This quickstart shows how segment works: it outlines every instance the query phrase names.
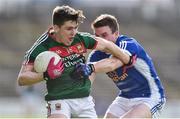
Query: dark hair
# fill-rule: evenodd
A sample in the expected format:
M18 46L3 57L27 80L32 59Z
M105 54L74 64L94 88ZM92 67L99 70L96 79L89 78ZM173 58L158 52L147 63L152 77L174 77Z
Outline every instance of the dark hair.
M117 31L119 32L119 25L116 18L114 16L107 14L102 14L96 18L92 23L91 25L92 29L104 26L109 26L112 32L113 33Z
M63 25L65 21L70 21L68 20L76 21L78 23L84 22L83 21L85 17L83 14L84 13L80 10L74 10L76 9L69 7L71 6L67 6L63 5L64 6L56 6L53 11L52 18L53 25L59 25L59 26Z

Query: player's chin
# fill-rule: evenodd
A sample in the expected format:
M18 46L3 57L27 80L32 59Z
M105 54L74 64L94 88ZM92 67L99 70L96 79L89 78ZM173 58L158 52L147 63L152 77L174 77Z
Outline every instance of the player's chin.
M67 46L70 46L72 44L73 40L68 40L66 43Z
M70 46L72 44L68 42L69 43L65 43L66 46Z

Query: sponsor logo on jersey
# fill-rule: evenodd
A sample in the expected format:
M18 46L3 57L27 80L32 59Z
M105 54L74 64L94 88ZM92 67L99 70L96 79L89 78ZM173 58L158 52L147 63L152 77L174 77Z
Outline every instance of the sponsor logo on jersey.
M75 54L73 55L71 55L63 59L65 66L66 67L70 67L76 65L78 63L83 63L85 61L85 57L83 55Z
M126 79L128 75L127 73L124 73L120 76L119 77L116 71L112 71L105 74L109 75L107 76L110 77L113 81L118 82L116 81L121 81Z
M86 52L86 49L82 43L78 43L74 45L69 47L59 46L53 47L48 50L55 52L60 55L60 56L62 59L64 63L65 67L70 67L77 64L78 63L83 63L85 60L85 58L83 54L84 53Z

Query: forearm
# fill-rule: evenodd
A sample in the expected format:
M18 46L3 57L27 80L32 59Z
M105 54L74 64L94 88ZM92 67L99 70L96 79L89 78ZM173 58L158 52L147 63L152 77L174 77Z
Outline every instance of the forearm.
M109 68L109 64L105 65L104 63L94 62L96 63L92 63L94 64L95 72L95 73L104 72L108 72L112 70L110 66Z
M29 85L30 85L43 81L43 73L39 73L29 71L21 73L18 77L18 83L20 86Z
M118 46L111 42L107 43L110 44L106 46L104 50L106 52L108 52L119 59L119 61L120 59L123 64L127 64L129 61L129 57L130 59L129 55L123 52L122 49L121 50Z
M95 72L96 73L103 72L107 72L112 71L118 68L119 66L120 68L123 64L119 59L115 58L108 58L101 60L97 62L92 63L94 64Z
M102 72L106 72L104 73L112 71L123 65L123 63L118 59L114 57L111 58L108 58L101 60L97 62L90 62L87 64L81 63L77 64L75 69L71 75L72 78L77 77L75 78L80 77L80 79L83 78L87 78L89 77L92 83L95 77L95 73Z

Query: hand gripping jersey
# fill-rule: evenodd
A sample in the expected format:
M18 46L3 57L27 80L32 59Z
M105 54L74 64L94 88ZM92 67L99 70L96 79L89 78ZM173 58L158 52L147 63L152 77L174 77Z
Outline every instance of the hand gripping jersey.
M65 69L62 74L59 78L53 80L49 80L46 82L47 90L47 95L45 96L45 100L49 101L50 100L64 99L85 97L89 96L90 91L91 87L91 83L89 79L80 80L76 79L72 79L70 76L71 72L75 69L75 64L80 63L80 62L85 63L85 59L84 55L87 51L87 49L91 49L95 48L97 43L96 41L90 34L86 33L77 33L71 45L72 46L65 46L64 44L56 42L53 38L53 35L49 33L49 31L45 33L34 43L34 44L29 51L26 52L25 59L25 64L32 63L33 63L35 59L38 54L44 51L51 51L55 52L60 55L63 60L65 68Z
M159 78L156 72L151 59L140 44L134 39L123 35L120 36L119 36L116 42L116 45L120 47L126 54L127 52L130 56L133 55L137 55L137 58L135 63L132 67L126 68L128 67L123 66L113 71L107 73L107 74L114 82L119 89L119 96L121 96L127 98L147 97L158 98L165 98L164 91ZM100 60L106 58L110 57L110 55L100 51L92 51L88 59L89 62L95 62Z

